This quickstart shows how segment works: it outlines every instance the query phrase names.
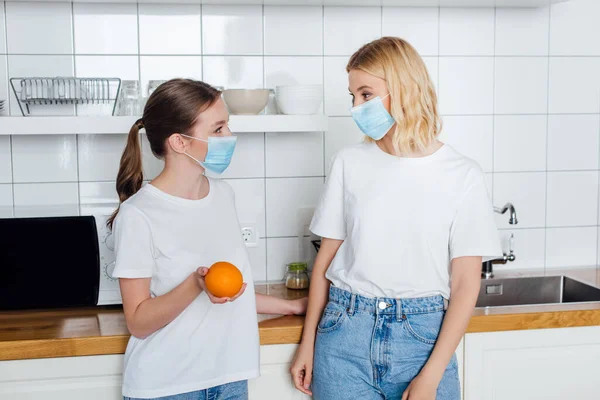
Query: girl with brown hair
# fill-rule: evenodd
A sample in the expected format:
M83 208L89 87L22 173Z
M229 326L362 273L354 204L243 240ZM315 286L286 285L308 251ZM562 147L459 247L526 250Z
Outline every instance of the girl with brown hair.
M126 399L169 399L174 400L247 399L247 380L259 376L257 313L294 314L304 313L305 301L287 301L254 293L251 269L236 213L233 190L225 181L205 177L205 169L220 173L227 169L237 142L228 127L228 113L218 90L203 82L175 78L159 86L149 98L141 118L131 128L118 172L117 183L120 205L109 221L115 237L116 266L113 275L119 278L127 325L132 335L125 354L123 393ZM217 298L208 291L204 280L209 266L218 261L227 261L237 266L243 274L245 284L237 295L231 298ZM153 154L165 161L164 170L154 179L143 187L142 159L139 130L144 128Z

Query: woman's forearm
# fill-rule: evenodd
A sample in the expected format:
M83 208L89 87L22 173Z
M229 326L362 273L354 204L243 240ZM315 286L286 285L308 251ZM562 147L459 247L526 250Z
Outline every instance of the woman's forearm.
M306 298L303 299L291 300L282 299L277 297L256 293L256 308L258 314L295 315L294 314L298 315L305 312Z
M147 291L149 284L145 279L121 279L121 290L124 295L124 308L128 329L133 336L140 338L144 338L159 330L171 322L187 308L202 291L198 283L198 278L192 273L186 280L169 292L161 296L152 298L150 297L138 302L135 298L127 299L127 293L132 293L132 297L141 292L140 288L135 288L136 285L145 286Z
M434 349L428 361L424 367L422 373L429 374L437 380L441 380L444 373L450 361L466 331L475 306L480 286L481 257L464 257L453 260L452 267L453 274L452 279L451 297L441 330Z
M326 272L343 241L323 238L320 249L314 264L309 292L309 298L302 336L302 342L307 343L314 344L318 324L324 309L327 303L330 284L326 277Z

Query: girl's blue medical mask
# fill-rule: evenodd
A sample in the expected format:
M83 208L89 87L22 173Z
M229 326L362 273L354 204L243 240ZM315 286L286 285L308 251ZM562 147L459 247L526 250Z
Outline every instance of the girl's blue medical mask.
M183 153L206 169L219 174L224 172L230 164L235 148L237 140L237 136L215 137L211 136L207 140L182 134L182 136L196 140L202 141L208 143L208 150L204 161L200 161L187 153Z
M384 137L387 132L391 129L395 122L394 118L389 113L381 101L391 94L388 94L382 98L378 96L362 104L350 109L352 117L359 128L364 134L375 140L379 140Z

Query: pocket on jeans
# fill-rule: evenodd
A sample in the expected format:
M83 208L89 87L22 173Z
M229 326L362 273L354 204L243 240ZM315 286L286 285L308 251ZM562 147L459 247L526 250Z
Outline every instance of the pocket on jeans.
M434 345L436 342L439 335L445 314L442 310L438 312L418 314L407 314L405 322L408 332L416 339L427 344Z
M324 309L323 314L317 328L318 333L323 333L330 332L338 328L341 324L346 316L346 311L344 307L338 304L333 302L329 302Z

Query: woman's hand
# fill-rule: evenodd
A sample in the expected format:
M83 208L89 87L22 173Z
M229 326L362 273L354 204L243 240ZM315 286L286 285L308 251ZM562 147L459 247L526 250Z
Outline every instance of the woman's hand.
M196 274L197 282L199 286L208 296L210 300L213 304L222 304L234 301L241 296L244 292L248 284L243 283L242 287L238 293L234 297L228 298L230 297L217 297L210 293L206 286L205 277L208 273L209 269L205 267L201 267L197 269Z
M403 394L402 400L435 400L438 386L440 381L434 378L427 375L418 374L413 380Z
M299 299L291 300L291 314L294 315L305 315L306 313L308 302L308 297L306 297Z
M312 380L313 363L314 355L314 346L302 342L297 350L295 358L290 369L295 387L300 391L312 397L312 393L310 389L310 385Z

